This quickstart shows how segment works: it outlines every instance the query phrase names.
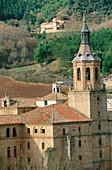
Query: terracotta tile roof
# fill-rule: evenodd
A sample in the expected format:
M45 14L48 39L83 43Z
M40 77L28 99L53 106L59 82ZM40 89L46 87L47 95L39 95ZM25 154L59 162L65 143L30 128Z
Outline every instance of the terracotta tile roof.
M67 100L67 96L65 94L59 93L51 93L46 96L37 98L36 99L37 101L50 100Z
M52 123L70 122L87 121L91 121L91 119L82 114L76 110L72 108L71 109L68 105L62 104L54 104L56 105L46 106L48 107L39 108L39 107L34 110L22 114L23 123L31 124L35 124L39 123L39 124L43 123L47 124Z
M0 125L5 124L18 124L22 123L21 116L19 115L0 115Z

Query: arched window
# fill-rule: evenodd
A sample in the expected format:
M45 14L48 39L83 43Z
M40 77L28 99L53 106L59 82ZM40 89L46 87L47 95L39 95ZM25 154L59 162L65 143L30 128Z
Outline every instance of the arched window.
M95 80L99 79L98 78L98 68L96 66L95 71Z
M16 137L16 128L14 126L13 131L13 137Z
M77 80L80 81L81 79L81 72L79 67L77 70Z
M5 99L4 103L4 107L7 107L7 101Z
M90 68L88 66L86 69L86 80L90 80Z
M41 133L44 133L45 135L45 128L43 126L41 129Z
M6 137L10 137L10 128L7 128L6 131Z
M34 127L34 133L38 133L37 127Z

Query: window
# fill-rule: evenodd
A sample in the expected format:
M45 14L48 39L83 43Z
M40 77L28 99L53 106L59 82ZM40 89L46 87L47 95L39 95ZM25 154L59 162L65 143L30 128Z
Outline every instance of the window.
M79 147L81 147L81 140L79 140Z
M45 147L44 143L42 143L42 149L46 148Z
M79 127L79 133L81 131L81 127Z
M16 128L14 126L13 131L13 137L16 137Z
M101 146L101 137L99 140L99 146Z
M28 163L32 162L31 161L31 158L29 156L27 159Z
M14 157L16 157L16 146L14 146Z
M85 44L87 41L87 34L85 34Z
M100 111L98 111L98 118L100 118Z
M79 67L77 70L77 80L80 81L81 79L81 72Z
M20 149L22 149L22 144L20 144Z
M100 158L102 158L102 151L100 149Z
M30 148L30 142L27 142L27 146L29 150Z
M27 128L27 133L30 133L30 127Z
M63 130L63 135L65 135L65 127Z
M98 80L98 68L96 66L95 71L95 80Z
M55 93L55 88L53 88L53 92Z
M34 130L34 133L37 133L38 132L36 127Z
M41 130L42 133L45 133L45 129L43 127Z
M10 170L10 166L8 166L7 170Z
M7 158L10 158L10 147L8 147L7 150Z
M90 80L90 68L88 66L86 69L86 80Z
M98 96L97 99L98 105L99 103L100 98Z
M101 130L101 124L99 122L98 126L98 130Z
M5 99L4 103L4 107L7 107L7 101Z
M6 137L10 137L10 128L7 128L6 131Z
M47 100L46 101L45 99L44 104L47 105Z
M57 87L57 93L59 93L59 87Z
M82 160L82 156L80 154L79 156L79 160Z

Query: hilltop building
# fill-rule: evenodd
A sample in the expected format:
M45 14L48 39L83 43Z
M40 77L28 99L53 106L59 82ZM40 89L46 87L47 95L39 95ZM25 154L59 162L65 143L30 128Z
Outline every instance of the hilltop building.
M78 170L87 169L95 170L98 169L103 169L108 170L112 169L111 159L112 155L112 123L111 112L107 112L107 102L105 86L102 87L100 81L100 60L93 50L90 43L90 32L86 24L86 18L84 14L83 20L84 24L81 33L81 43L79 51L73 61L74 86L73 90L69 89L68 95L62 94L60 93L61 89L60 84L56 82L52 87L52 93L44 97L33 99L15 98L11 99L6 95L0 99L0 156L2 159L2 164L1 166L2 170L36 169L37 170L47 169L51 170L57 168Z
M41 33L46 32L47 33L58 32L60 30L64 29L64 22L60 20L55 19L57 18L52 18L54 19L49 23L49 22L42 23L41 26Z

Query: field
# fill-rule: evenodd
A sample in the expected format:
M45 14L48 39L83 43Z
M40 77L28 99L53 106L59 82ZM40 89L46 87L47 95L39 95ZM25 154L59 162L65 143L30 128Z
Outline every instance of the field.
M12 80L13 79L5 78L0 76L0 97L4 96L5 94L9 96L10 97L25 97L29 98L38 97L44 96L50 93L51 93L51 85L47 84L49 85L42 84L30 83L17 82ZM64 86L66 87L62 87L62 90L66 92L68 89L68 87Z

